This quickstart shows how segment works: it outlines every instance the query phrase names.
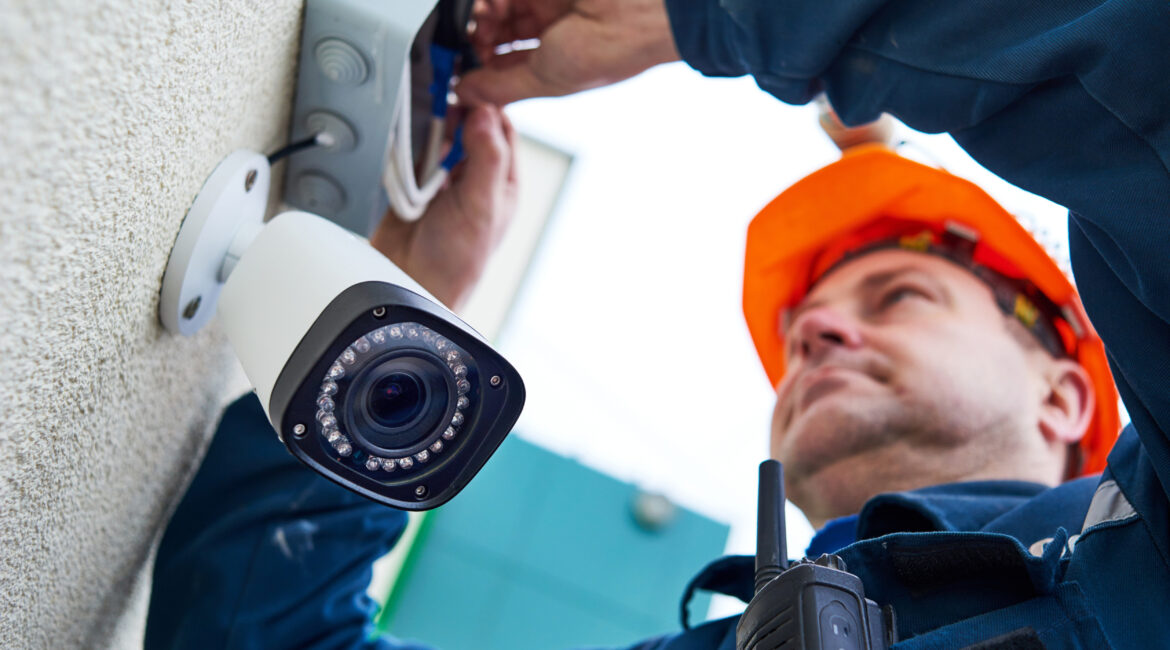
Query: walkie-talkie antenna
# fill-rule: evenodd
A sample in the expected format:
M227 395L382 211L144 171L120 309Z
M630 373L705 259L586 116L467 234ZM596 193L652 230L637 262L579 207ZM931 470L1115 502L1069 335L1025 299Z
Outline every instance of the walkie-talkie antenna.
M786 546L785 503L782 465L774 460L766 460L759 465L759 486L757 528L757 552L755 566L755 592L759 593L765 585L788 568L788 562Z

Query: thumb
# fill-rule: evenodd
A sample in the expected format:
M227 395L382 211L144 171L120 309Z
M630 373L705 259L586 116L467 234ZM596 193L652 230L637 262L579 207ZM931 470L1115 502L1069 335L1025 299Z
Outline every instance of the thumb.
M459 195L459 199L464 208L476 212L487 211L495 196L506 185L512 163L512 149L505 117L498 107L484 103L471 110L464 125L463 142L467 156L452 183L452 189Z
M603 23L576 13L571 13L551 24L540 36L540 45L533 49L518 51L492 57L483 68L470 72L455 89L461 100L470 104L488 103L500 106L527 98L563 96L595 86L608 71L597 67L597 57L591 55L591 45L598 42L605 30Z

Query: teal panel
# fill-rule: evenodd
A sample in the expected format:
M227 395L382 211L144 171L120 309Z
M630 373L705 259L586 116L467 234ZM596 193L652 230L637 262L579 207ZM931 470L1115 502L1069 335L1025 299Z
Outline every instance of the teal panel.
M625 645L645 637L678 630L678 600L687 581L705 564L722 553L729 527L682 508L668 526L658 532L646 532L635 523L630 507L637 489L512 436L462 495L431 514L392 597L384 620L393 636L420 640L446 650L516 650ZM699 597L691 609L700 620L708 602Z

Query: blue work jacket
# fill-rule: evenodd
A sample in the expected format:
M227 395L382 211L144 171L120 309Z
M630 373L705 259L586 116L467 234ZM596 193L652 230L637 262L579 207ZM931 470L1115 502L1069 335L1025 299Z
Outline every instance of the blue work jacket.
M1163 0L1093 2L1081 0L855 1L666 0L678 51L691 66L711 76L753 75L762 89L789 103L804 103L823 90L846 123L866 122L885 110L921 131L947 131L974 157L1002 178L1069 208L1070 253L1084 305L1106 346L1114 377L1132 420L1110 456L1104 475L1049 489L1015 483L962 484L874 498L859 515L856 541L841 551L851 570L861 576L869 598L896 607L901 648L1170 648L1170 516L1170 92L1170 4ZM228 408L201 469L169 526L159 549L146 639L148 648L411 647L367 634L373 605L365 595L372 561L387 551L401 532L405 517L334 486L301 466L276 444L258 403L249 397ZM646 649L733 648L734 617L638 645ZM748 596L747 564L732 557L709 567L694 586Z
M1088 476L1054 488L1026 482L984 481L937 486L906 493L884 494L871 499L856 518L850 518L854 541L845 546L822 549L843 556L850 571L862 577L867 597L895 608L901 648L962 648L997 638L1003 643L981 648L1110 648L1102 627L1102 615L1118 616L1133 606L1125 598L1105 599L1105 607L1091 605L1080 583L1069 576L1119 549L1113 528L1136 521L1138 515L1114 481ZM684 620L687 601L695 590L704 589L750 601L754 589L754 556L731 556L715 561L691 581L682 602ZM734 649L737 616L703 624L689 631L639 643L636 650ZM1119 639L1117 647L1170 647L1170 636L1163 641L1161 625L1145 624L1131 640ZM1121 596L1131 575L1121 572L1101 586ZM1115 454L1139 448L1132 431L1119 442ZM1165 571L1145 577L1155 581L1167 579ZM1148 616L1166 601L1150 601ZM1142 553L1141 546L1127 542L1126 550Z

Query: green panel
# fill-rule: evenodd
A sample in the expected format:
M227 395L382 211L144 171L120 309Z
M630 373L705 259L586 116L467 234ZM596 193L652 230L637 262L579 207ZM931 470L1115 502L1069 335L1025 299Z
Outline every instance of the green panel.
M419 640L446 650L478 649L543 650L590 645L626 645L648 636L678 630L678 602L687 581L704 565L721 554L728 531L727 526L680 508L675 519L661 531L647 532L635 523L630 508L637 489L512 436L462 495L430 515L380 622L393 636ZM696 598L690 609L701 620L707 598Z

